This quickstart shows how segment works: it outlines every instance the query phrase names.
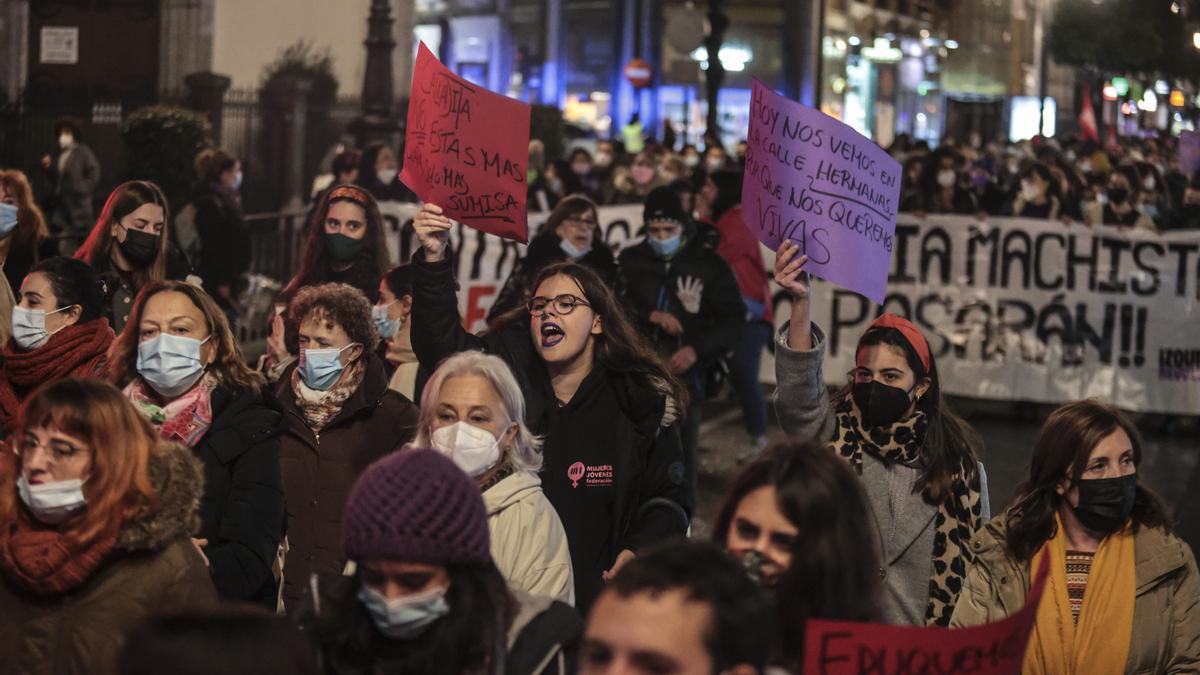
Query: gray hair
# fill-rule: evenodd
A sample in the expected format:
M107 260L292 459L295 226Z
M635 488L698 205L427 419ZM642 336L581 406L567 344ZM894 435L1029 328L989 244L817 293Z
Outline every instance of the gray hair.
M516 423L518 430L506 455L506 462L515 470L539 471L542 465L541 439L533 435L525 424L525 402L523 394L508 365L499 357L476 351L466 351L455 354L443 361L427 382L422 393L417 435L412 445L416 447L432 448L431 431L436 404L445 381L454 377L473 375L481 377L488 381L499 395L510 423Z

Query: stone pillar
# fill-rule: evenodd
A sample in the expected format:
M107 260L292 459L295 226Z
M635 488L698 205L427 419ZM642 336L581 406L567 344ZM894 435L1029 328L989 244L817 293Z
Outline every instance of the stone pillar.
M158 85L159 95L179 92L184 84L185 74L210 71L213 65L213 36L215 17L215 0L162 0L160 14L159 80Z
M396 16L394 24L394 38L397 46L392 61L394 69L394 81L397 99L404 100L410 98L411 83L414 55L415 3L413 0L402 0L396 4Z
M205 113L208 117L212 126L213 138L215 144L219 147L224 147L222 132L224 96L231 83L231 78L226 76L210 72L197 72L185 76L184 81L188 90L188 104L191 108Z
M28 70L29 48L28 34L30 4L29 0L0 0L0 42L3 46L0 50L0 83L6 99L13 102L20 96L25 84Z
M393 35L390 0L372 0L368 22L368 36L364 43L367 48L367 57L361 99L364 113L350 124L350 128L360 147L376 140L382 140L395 147L400 124L394 115L394 95L392 61L392 52L396 44Z
M268 166L278 167L275 187L280 210L299 209L303 204L303 197L306 193L303 183L306 142L306 127L308 103L308 94L314 84L308 76L285 75L276 78L263 93L267 106L267 116L264 122L268 132Z

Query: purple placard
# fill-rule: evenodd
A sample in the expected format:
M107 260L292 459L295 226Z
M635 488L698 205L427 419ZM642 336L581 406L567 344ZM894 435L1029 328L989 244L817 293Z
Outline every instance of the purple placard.
M1189 176L1200 168L1200 132L1190 131L1183 131L1179 138L1179 153L1181 169L1185 174Z
M825 114L778 95L755 79L753 85L743 197L743 216L760 241L773 250L786 238L795 241L810 259L806 267L810 273L882 303L886 289L899 201L901 166L874 142Z

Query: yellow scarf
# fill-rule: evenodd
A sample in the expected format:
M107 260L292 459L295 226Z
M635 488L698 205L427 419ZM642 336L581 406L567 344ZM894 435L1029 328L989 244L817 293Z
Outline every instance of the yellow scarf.
M1050 573L1044 595L1038 608L1034 630L1024 658L1022 672L1027 675L1119 675L1124 672L1131 640L1136 585L1134 536L1129 526L1103 540L1093 558L1078 623L1074 622L1067 590L1066 575L1066 540L1061 519L1056 515L1056 533L1034 557L1030 568L1036 571L1043 555L1050 555Z

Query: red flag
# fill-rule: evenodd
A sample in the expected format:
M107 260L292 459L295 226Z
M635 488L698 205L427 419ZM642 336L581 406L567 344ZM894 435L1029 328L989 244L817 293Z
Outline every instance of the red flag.
M1095 115L1090 96L1090 90L1085 87L1083 94L1083 101L1079 115L1079 122L1081 127L1083 139L1095 142L1099 142L1099 137L1097 124Z

